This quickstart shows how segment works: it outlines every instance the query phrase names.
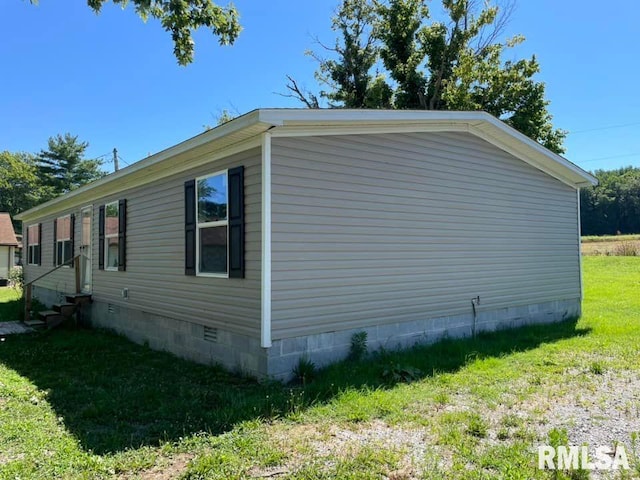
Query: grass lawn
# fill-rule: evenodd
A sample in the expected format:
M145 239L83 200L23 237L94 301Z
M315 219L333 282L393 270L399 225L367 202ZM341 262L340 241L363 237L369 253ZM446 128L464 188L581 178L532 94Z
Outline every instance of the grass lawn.
M22 318L22 307L21 293L9 287L0 287L0 321L14 321Z
M537 470L536 446L553 441L560 444L589 442L593 447L616 440L626 446L633 470L613 478L637 478L640 474L633 432L640 429L640 257L589 257L584 259L585 300L583 318L552 325L531 327L399 352L378 352L361 361L340 363L323 371L305 386L262 385L142 347L107 333L84 330L56 330L30 336L8 337L0 343L0 479L103 478L183 479L274 478L283 479L376 478L476 479L587 478L586 472L553 472Z

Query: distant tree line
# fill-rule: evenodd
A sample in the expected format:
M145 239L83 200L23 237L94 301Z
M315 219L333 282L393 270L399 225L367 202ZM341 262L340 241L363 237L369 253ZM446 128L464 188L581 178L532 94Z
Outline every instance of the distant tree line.
M67 134L49 138L47 148L35 153L0 151L0 212L9 212L12 218L19 213L102 177L107 174L100 169L101 161L97 159L85 159L85 153L89 143L79 141L77 136ZM21 231L19 222L13 221L17 231Z
M598 170L594 172L600 183L594 187L581 189L581 226L583 235L607 235L640 233L640 167L626 167L614 170Z

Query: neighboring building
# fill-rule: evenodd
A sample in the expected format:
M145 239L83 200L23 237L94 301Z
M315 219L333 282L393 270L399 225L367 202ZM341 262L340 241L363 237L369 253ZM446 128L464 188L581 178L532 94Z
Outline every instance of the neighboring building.
M346 356L353 332L367 331L369 348L389 348L536 322L551 322L579 316L582 304L578 188L595 184L594 177L489 115L479 112L348 110L256 110L17 216L25 224L24 261L27 281L82 253L81 288L94 297L89 314L91 324L116 330L136 341L204 363L218 362L261 376L287 378L302 355L321 365ZM35 294L43 303L54 303L75 289L73 268L62 268L36 283Z
M8 282L9 271L14 267L16 251L18 243L9 213L0 213L0 286L6 286Z

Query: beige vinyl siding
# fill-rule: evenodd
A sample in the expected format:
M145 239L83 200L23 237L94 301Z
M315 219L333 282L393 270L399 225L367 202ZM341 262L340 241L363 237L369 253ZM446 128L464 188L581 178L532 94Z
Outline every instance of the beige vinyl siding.
M137 309L160 316L202 324L252 336L259 336L260 322L261 234L261 153L257 148L210 163L198 168L107 197L93 200L92 229L93 297L95 301ZM184 181L241 165L245 166L245 279L234 279L186 276L184 272ZM98 226L99 206L121 199L127 199L127 257L126 272L98 270ZM52 226L43 226L43 271L51 268ZM55 272L51 280L38 282L39 285L57 289L62 284L56 276L67 274ZM76 254L80 236L80 205L76 210ZM123 300L122 288L128 288L129 300ZM74 288L72 274L71 281L64 284L66 290Z
M481 311L580 297L576 190L468 133L418 133L406 134L323 136L273 139L272 152L272 292L273 339L379 324L471 313L471 297L481 296Z
M53 228L54 220L61 216L74 213L76 216L74 231L75 238L74 243L74 256L78 254L79 236L81 234L78 222L79 209L72 209L32 221L24 223L23 228L24 234L23 265L25 276L25 282L30 282L40 276L50 271L55 268L54 259L54 243ZM75 273L73 268L68 266L63 266L35 282L36 286L66 293L71 293L75 292ZM27 230L27 226L37 225L38 223L42 224L40 249L41 253L41 265L28 265Z

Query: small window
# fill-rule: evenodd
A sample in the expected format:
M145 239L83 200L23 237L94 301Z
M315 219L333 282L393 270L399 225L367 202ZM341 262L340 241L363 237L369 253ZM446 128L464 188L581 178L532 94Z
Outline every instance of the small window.
M104 264L106 270L118 270L119 262L118 258L119 254L119 208L118 201L105 205L105 255Z
M227 276L228 272L228 217L227 213L228 199L228 186L227 171L197 179L196 199L197 209L198 274L217 276Z
M40 225L33 225L28 227L27 232L27 242L28 246L27 259L27 263L30 265L40 265Z
M73 257L72 244L73 246L72 237L72 224L70 215L57 218L56 222L55 257L55 265L58 266L64 265L70 268L70 262Z

